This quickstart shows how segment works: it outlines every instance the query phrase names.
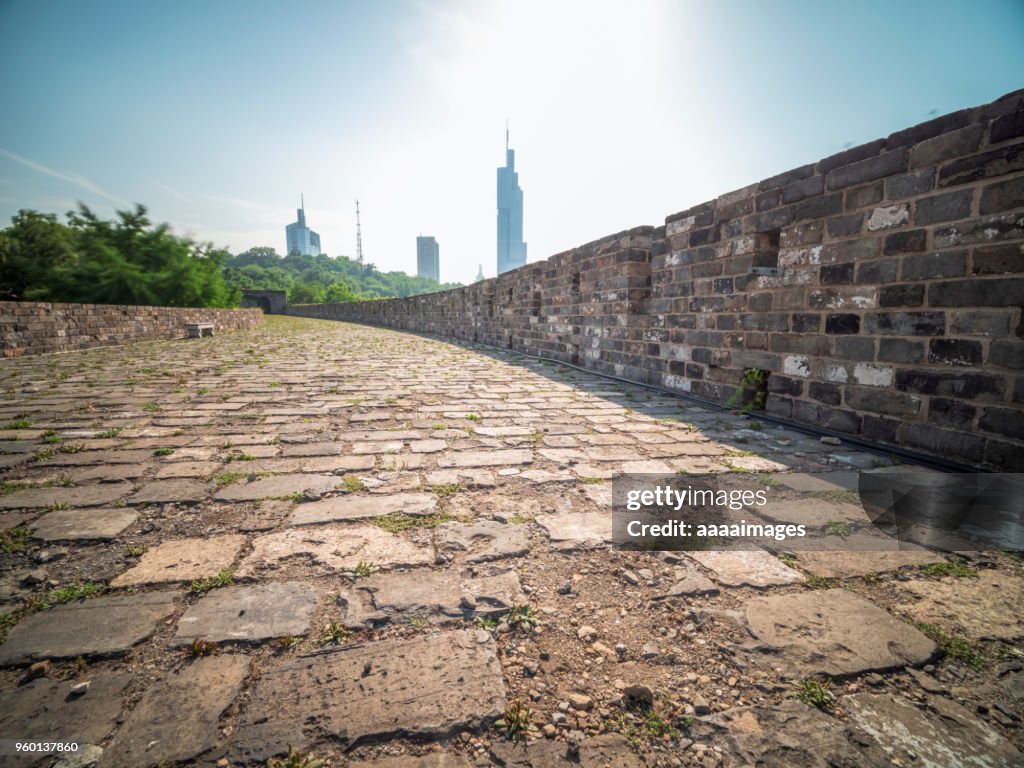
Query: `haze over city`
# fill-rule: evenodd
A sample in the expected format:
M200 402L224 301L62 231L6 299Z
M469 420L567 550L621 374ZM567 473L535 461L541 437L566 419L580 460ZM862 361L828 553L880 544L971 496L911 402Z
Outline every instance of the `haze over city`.
M0 91L8 108L0 129L0 217L5 223L22 207L63 214L82 201L104 216L138 201L177 232L239 252L258 245L284 252L284 233L304 192L307 218L329 255L355 256L355 198L360 199L365 257L380 269L416 273L416 235L434 235L440 245L440 280L472 282L481 263L486 277L495 275L495 169L504 163L506 118L524 197L524 234L531 262L620 229L660 222L669 214L771 175L942 114L983 103L1022 85L1024 5L1019 2L822 5L813 3L541 2L242 3L30 2L6 0L0 4Z

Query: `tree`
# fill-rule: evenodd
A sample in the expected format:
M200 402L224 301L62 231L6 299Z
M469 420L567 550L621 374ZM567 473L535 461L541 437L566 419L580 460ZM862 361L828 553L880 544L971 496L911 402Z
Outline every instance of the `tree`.
M59 223L55 214L44 214L30 210L21 210L12 220L12 226L0 233L0 299L15 300L37 297L44 300L48 297L48 283L47 276L55 270L66 265L75 258L72 242L72 234L69 228Z

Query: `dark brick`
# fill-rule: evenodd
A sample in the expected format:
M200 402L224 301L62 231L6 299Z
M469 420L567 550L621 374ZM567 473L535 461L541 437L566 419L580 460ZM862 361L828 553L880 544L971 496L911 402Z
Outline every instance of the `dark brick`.
M717 227L711 227L704 229L697 230L689 232L689 243L690 247L694 247L720 241L720 233Z
M1019 443L1012 443L988 438L986 442L985 462L1005 472L1024 472L1024 450Z
M1024 144L1015 144L957 160L941 168L939 172L938 185L941 187L967 183L983 179L996 177L1024 169Z
M934 165L938 163L974 152L978 148L983 129L983 125L975 124L934 138L923 142L911 150L910 167L916 169Z
M1024 376L1020 376L1016 378L1013 390L1012 397L1012 402L1020 402L1024 403Z
M1014 369L1024 369L1024 341L1008 340L992 341L989 351L989 364Z
M733 278L720 278L713 280L712 289L714 293L723 294L729 294L733 293Z
M906 256L903 260L900 278L904 280L920 280L944 277L959 277L965 275L966 269L966 251L959 250L945 252Z
M890 312L865 315L866 333L905 336L942 336L945 332L945 316L943 312Z
M820 329L821 319L821 315L814 313L797 313L792 315L792 321L791 328L794 333L818 333Z
M827 188L831 191L862 183L879 179L898 173L906 171L908 167L908 154L906 149L901 148L897 150L883 153L875 157L871 157L830 171L827 176Z
M691 359L695 362L705 364L711 363L711 350L703 348L698 348L691 351Z
M917 414L921 407L921 399L904 393L891 392L871 387L846 386L845 391L845 405L856 409L897 416L912 416Z
M727 314L719 314L716 318L716 326L718 330L735 330L738 326L736 315Z
M781 199L781 189L775 189L770 191L762 193L755 198L755 208L758 213L763 212L779 206Z
M884 245L884 254L889 255L893 254L917 252L924 251L926 247L927 230L923 229L917 229L890 234L885 238Z
M794 221L809 219L818 219L842 212L842 195L838 194L822 196L807 200L794 206Z
M921 342L903 339L881 338L879 342L878 360L883 362L914 363L920 362L924 356L924 344Z
M1011 311L999 311L969 310L950 313L949 332L956 335L1006 336L1010 331Z
M692 379L702 379L704 375L704 368L700 365L693 363L687 363L685 367L685 377Z
M789 329L788 322L788 315L782 314L740 314L739 319L740 326L747 330L756 330L785 331Z
M828 219L827 224L828 233L832 237L842 237L857 234L861 231L863 225L864 217L864 213L854 213L841 216L838 216Z
M826 174L833 169L852 164L862 160L876 156L885 149L885 139L880 139L842 151L819 161L817 165L817 173Z
M824 285L833 285L852 284L855 265L851 262L841 264L825 265L820 268L820 282Z
M887 259L867 262L858 264L856 280L857 284L881 284L895 281L898 269L898 259Z
M839 405L841 401L842 390L838 385L819 382L810 382L808 394L810 398L828 405Z
M760 293L749 296L748 301L748 308L754 312L763 312L770 311L772 307L772 301L773 295L770 293Z
M982 348L980 342L960 339L931 339L929 343L929 362L934 364L957 365L964 365L971 366L980 364L982 357Z
M793 182L811 177L815 172L815 168L814 164L809 164L799 168L776 175L760 182L757 189L762 192L769 190L776 189L786 186Z
M984 187L982 192L979 211L981 215L991 214L1020 208L1024 208L1024 175Z
M773 394L769 394L766 403L766 413L773 416L780 418L788 419L792 418L792 412L793 400L789 398Z
M944 457L954 457L962 461L977 462L981 460L984 454L985 442L982 438L958 432L943 430L930 425L920 424L909 424L904 432L904 440L907 445Z
M855 412L802 401L794 401L793 406L793 419L810 423L832 430L852 434L859 433L861 419Z
M890 149L897 147L916 144L966 126L969 122L970 110L966 109L944 115L908 128L890 134L886 140L886 147Z
M1018 439L1024 439L1024 410L993 407L986 407L979 421L979 428L991 432Z
M768 379L767 385L769 393L782 394L794 396L801 396L803 389L803 383L801 380L775 374L771 374Z
M930 305L934 307L968 307L977 306L982 307L1017 306L1024 303L1024 278L1000 278L986 280L982 279L951 281L930 284L928 293Z
M814 195L819 195L823 193L824 189L824 176L819 175L794 182L782 188L782 203L787 204L794 203Z
M826 320L826 334L855 334L859 332L860 328L860 316L855 314L829 314Z
M915 307L922 306L925 288L923 284L902 284L885 286L880 289L879 298L879 306L883 308L892 307Z
M1024 217L1011 213L972 219L952 225L939 226L933 229L933 241L937 249L960 245L988 245L1009 240L1019 240L1024 238Z
M1001 116L992 122L990 130L990 143L994 144L1014 138L1024 136L1024 110L1018 110L1009 114Z
M667 216L665 220L666 226L676 221L692 217L695 218L694 226L700 227L712 224L714 220L714 204L710 202L706 202L683 211Z
M923 170L916 171L890 178L885 180L885 196L891 200L898 200L923 194L934 189L936 172L934 168L928 168Z
M752 233L762 233L780 229L793 222L794 211L792 207L784 207L747 217L744 221L744 231Z
M986 374L955 372L946 373L929 370L913 369L897 369L895 385L897 390L920 394L959 398L967 400L982 399L1001 399L1005 390L1005 383L1002 377Z
M728 204L719 204L717 210L717 216L719 221L723 221L746 215L752 213L754 209L754 204L753 197L747 197Z
M973 254L973 264L972 273L977 275L1000 274L1018 272L1024 272L1024 243L1007 243L993 246L976 248Z
M882 200L884 191L883 182L880 181L867 185L845 191L845 206L846 210L853 210L873 205Z
M914 220L915 225L924 225L942 222L959 220L970 216L974 189L965 189L920 199L915 203Z
M959 400L933 397L929 400L928 413L928 421L937 425L962 429L971 429L977 410L972 406Z
M866 439L879 442L893 443L897 442L897 433L901 422L896 420L870 415L864 415L862 421L862 434Z
M848 360L867 361L873 360L875 352L874 347L874 339L855 336L837 338L835 346L835 357Z
M770 347L773 352L786 353L795 353L826 357L829 353L829 337L823 336L780 334L773 334L770 340Z

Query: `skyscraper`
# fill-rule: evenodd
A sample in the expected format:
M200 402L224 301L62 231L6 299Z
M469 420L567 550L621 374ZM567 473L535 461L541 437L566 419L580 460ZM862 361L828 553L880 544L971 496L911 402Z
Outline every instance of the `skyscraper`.
M424 277L439 282L439 246L434 236L417 236L417 277Z
M497 168L497 273L501 274L526 264L527 247L523 239L523 194L518 182L518 175L515 169L514 151L508 147L509 135L506 128L506 166Z
M306 226L304 207L304 199L300 198L301 206L297 211L297 221L286 226L286 238L287 254L297 253L303 255L317 255L321 254L320 235Z

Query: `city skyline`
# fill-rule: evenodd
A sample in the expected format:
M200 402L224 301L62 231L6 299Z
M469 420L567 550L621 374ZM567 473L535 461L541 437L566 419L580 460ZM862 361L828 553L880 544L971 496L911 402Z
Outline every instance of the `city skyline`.
M515 129L516 164L528 190L527 235L530 259L539 260L615 231L663 221L663 217L778 173L942 114L988 101L1022 86L1024 5L1006 0L987 3L983 14L964 4L926 2L841 4L721 2L560 3L435 0L368 6L344 2L301 2L287 9L263 0L206 4L187 0L175 7L111 0L86 5L8 0L0 6L0 90L11 113L0 125L0 219L5 225L21 207L62 214L83 201L103 217L142 202L155 222L169 222L174 232L240 252L259 245L280 248L280 229L293 205L294 189L311 192L311 208L305 210L330 254L357 257L352 199L360 198L366 259L382 270L409 270L409 246L418 231L434 231L446 241L446 278L471 283L481 262L493 266L495 139L509 116ZM273 38L303 38L304 54L258 42ZM302 103L312 108L302 119L280 105Z
M509 147L509 130L506 126L505 141L506 166L497 168L497 257L496 266L498 275L524 265L527 261L527 245L523 240L524 218L524 197L515 168L515 151Z
M315 256L321 254L321 236L306 225L304 202L304 195L300 199L301 206L297 211L297 221L286 226L286 245L285 256L294 253Z
M434 280L440 283L439 245L434 236L418 236L416 241L417 245L417 266L416 275Z

